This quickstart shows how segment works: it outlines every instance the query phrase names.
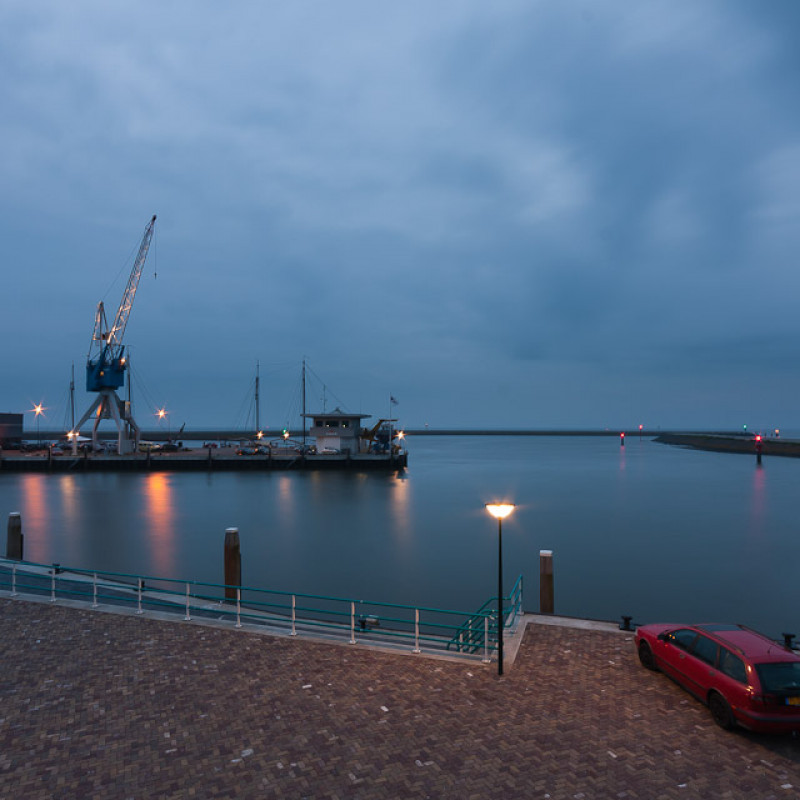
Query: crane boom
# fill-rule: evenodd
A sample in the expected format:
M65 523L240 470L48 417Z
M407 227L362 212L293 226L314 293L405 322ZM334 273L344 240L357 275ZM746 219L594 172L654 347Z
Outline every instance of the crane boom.
M120 347L131 311L138 285L152 238L156 215L153 215L145 230L142 241L125 290L112 327L108 334L108 344L112 349L112 354L116 354L116 348Z

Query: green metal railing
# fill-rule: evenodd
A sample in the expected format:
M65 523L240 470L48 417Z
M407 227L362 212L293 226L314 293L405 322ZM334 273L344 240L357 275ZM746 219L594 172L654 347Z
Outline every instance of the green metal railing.
M487 644L491 643L490 651L496 650L498 638L497 610L498 602L496 597L486 601L477 612L469 617L457 630L447 646L448 650L463 653L476 653L486 649ZM502 597L503 630L513 630L519 617L522 613L523 585L523 578L520 574L508 597Z
M22 594L46 597L53 603L62 598L87 603L93 608L126 607L141 615L149 611L175 615L187 621L200 620L229 623L237 628L248 627L291 636L306 635L388 647L410 647L412 652L439 651L489 661L497 646L497 629L491 599L475 614L452 610L288 592L106 571L90 571L53 564L46 564L0 558L0 589L8 589L11 597ZM504 598L504 626L511 626L521 610L521 577L509 598Z

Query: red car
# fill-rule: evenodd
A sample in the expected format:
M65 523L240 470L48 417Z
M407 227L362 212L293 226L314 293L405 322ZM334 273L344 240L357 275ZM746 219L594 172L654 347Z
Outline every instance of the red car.
M800 732L800 655L785 644L778 643L742 625L730 624L699 624L693 625L651 624L638 627L635 638L640 662L648 669L662 671L708 706L715 722L723 728L730 729L738 725L753 731L769 733Z

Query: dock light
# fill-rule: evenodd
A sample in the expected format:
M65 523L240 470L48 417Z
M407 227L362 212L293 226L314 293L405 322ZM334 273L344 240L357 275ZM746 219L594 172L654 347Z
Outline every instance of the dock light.
M755 437L755 441L759 444L762 440L762 436L759 434L758 433Z
M620 432L620 444L623 448L625 445L625 432Z
M283 432L283 436L284 440L287 440L289 438L289 434L290 435L288 430L284 430Z
M257 433L257 437L259 440L263 438L263 434L264 435L262 430L259 430Z
M396 438L402 440L404 437L405 436L404 431L399 431L397 434Z
M509 516L515 509L515 504L503 503L505 504L485 504L485 508L492 516L498 520L498 606L497 614L498 630L498 675L503 675L503 634L504 630L503 599L502 558L502 520Z
M779 439L780 431L777 427L774 431L775 437Z
M41 445L40 436L39 418L44 412L44 406L40 403L33 407L33 412L34 412L37 425L37 446Z

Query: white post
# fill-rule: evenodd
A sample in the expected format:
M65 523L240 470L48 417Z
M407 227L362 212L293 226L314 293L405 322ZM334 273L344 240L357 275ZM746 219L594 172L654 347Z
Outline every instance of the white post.
M56 602L55 589L55 581L56 569L53 565L51 576L51 602Z
M355 635L355 605L354 601L351 601L351 633L350 644L356 644Z
M186 584L186 610L185 621L191 621L190 610L190 589L188 581Z
M98 608L97 597L97 576L96 571L93 575L93 601L92 608Z
M138 597L137 602L137 614L143 614L142 607L142 588L143 580L140 578L138 578L138 589L137 593Z
M291 636L296 636L296 596L292 594L292 610L291 617L292 623Z
M16 589L16 563L12 567L12 591L11 596L17 596Z
M484 626L484 654L483 663L490 663L489 652L488 654L489 634L489 619L486 615Z
M419 653L421 652L419 644L419 609L415 609L415 647L413 651L415 653Z
M237 586L237 619L235 627L240 628L242 627L240 619L240 608L241 592L241 588Z

